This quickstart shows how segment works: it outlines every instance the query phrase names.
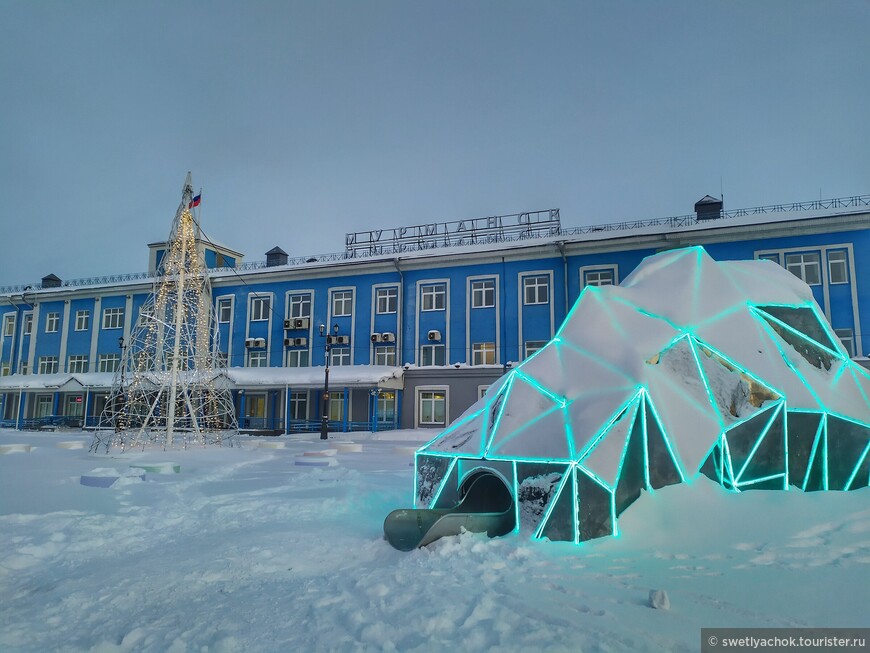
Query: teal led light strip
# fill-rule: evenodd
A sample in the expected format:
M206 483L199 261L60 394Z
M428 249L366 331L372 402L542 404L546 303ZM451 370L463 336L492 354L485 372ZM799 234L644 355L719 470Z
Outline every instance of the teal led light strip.
M569 465L565 470L563 476L557 489L554 493L547 508L540 524L532 538L536 540L542 539L542 533L553 511L555 506L558 501L565 486L573 471L573 465ZM576 516L572 516L572 521L576 521Z
M824 436L824 429L826 418L826 413L820 413L820 419L816 432L807 465L807 467L801 488L804 491L806 491L812 469L819 446Z
M786 477L783 473L775 474L761 478L753 479L735 484L735 486L741 488L749 486L771 480L773 480Z
M578 461L582 460L591 453L591 452L598 444L601 439L605 437L611 426L618 420L619 416L631 406L631 405L644 390L642 387L638 387L634 394L616 409L601 428L597 431L595 435L586 445L577 457Z
M489 431L489 437L482 456L486 458L500 423L515 377L515 373L510 373L510 377L501 390L493 399L493 401L500 396L502 397L498 410L498 413Z
M761 309L757 307L751 307L751 310L765 320L773 322L810 345L822 350L837 359L843 360L844 355L837 351L831 349L807 335Z
M663 426L659 415L651 396L649 396L649 390L644 388L643 391L648 400L649 406L658 427L661 436L667 450L673 462L682 482L686 483L690 482L684 470L684 466L675 453L671 445L669 436Z
M444 476L439 484L438 488L432 497L429 503L429 507L435 507L442 493L446 486L457 463L458 458L453 456Z
M863 464L865 459L870 453L870 442L868 442L863 451L861 455L858 457L858 461L847 482L844 487L844 490L850 490L853 483L860 469Z
M779 402L774 408L765 425L755 442L740 470L734 479L735 484L740 482L745 471L762 442L776 419L782 408L783 403Z

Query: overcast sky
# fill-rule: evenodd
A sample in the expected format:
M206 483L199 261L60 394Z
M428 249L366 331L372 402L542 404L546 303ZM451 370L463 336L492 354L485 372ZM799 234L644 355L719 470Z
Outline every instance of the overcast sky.
M206 234L257 261L276 244L293 256L342 251L345 232L559 207L564 226L686 214L703 195L724 192L726 209L870 193L870 4L869 0L621 1L258 2L0 0L0 286L35 282L50 272L66 279L147 270L147 243L167 238L187 170L203 193L201 217Z

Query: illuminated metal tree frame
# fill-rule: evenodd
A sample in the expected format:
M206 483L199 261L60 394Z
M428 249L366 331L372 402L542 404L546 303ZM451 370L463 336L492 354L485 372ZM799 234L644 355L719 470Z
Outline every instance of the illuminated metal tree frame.
M450 427L416 453L415 506L437 508L454 505L463 478L481 466L497 473L515 496L516 529L539 539L581 541L619 533L616 519L641 493L706 475L733 492L751 489L851 490L870 485L870 374L850 359L806 287L795 304L753 303L747 300L760 278L773 276L770 286L795 284L790 274L768 262L715 263L700 247L653 256L650 266L682 268L693 285L687 292L699 300L704 291L702 277L739 292L706 299L717 307L711 313L693 312L691 325L681 325L666 315L630 301L631 293L620 288L586 288L559 333L546 347L508 374ZM630 325L643 324L643 337L664 338L665 345L653 357L620 367L615 360L622 352L634 350ZM595 316L603 316L620 341L610 348L591 348L573 336L584 332L578 324L596 329ZM769 382L702 338L726 335L739 336L733 354L754 361L771 378ZM571 375L585 377L589 383L572 383ZM750 332L732 332L738 326Z
M122 351L122 360L91 448L96 451L100 446L127 448L154 446L168 448L175 446L232 444L238 429L232 397L226 383L225 364L218 355L218 336L207 269L197 248L200 232L192 213L193 191L189 173L183 191L182 200L173 223L167 251L160 265L153 292L140 309L138 320L131 330L130 340Z

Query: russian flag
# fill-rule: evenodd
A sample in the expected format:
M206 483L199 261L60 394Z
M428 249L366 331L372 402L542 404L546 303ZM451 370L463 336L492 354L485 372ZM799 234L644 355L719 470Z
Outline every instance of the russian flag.
M192 208L196 207L200 204L201 198L201 194L199 194L194 197L193 198L189 204L188 208Z

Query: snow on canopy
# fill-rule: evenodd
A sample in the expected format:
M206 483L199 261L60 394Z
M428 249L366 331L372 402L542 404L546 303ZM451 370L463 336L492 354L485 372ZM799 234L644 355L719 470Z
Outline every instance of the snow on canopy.
M645 491L707 475L729 490L761 489L850 490L870 484L870 374L850 359L804 282L771 261L714 261L700 246L664 252L647 258L620 286L586 287L555 337L542 349L506 375L441 434L418 451L415 501L419 507L444 507L457 498L463 479L481 466L496 472L514 494L518 528L538 538L579 541L618 533L616 517Z

